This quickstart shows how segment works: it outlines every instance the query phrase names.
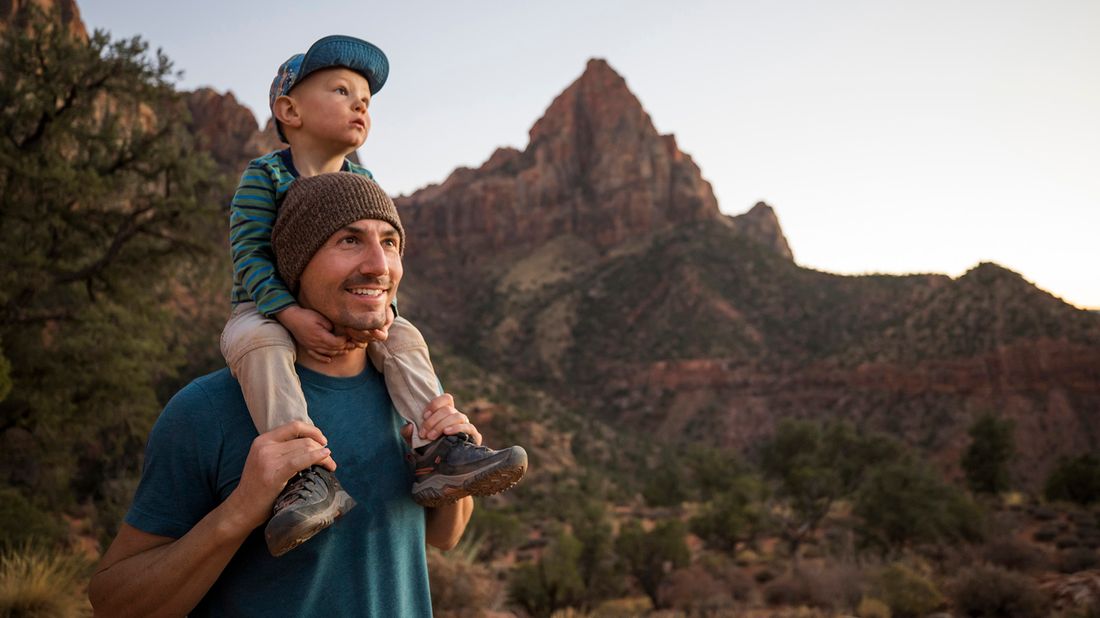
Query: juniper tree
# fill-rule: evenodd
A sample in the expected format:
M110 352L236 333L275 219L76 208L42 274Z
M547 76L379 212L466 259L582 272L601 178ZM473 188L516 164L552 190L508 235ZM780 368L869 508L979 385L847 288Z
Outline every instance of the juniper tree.
M179 282L215 254L221 225L216 201L211 199L211 167L206 157L195 154L185 129L186 109L174 89L172 64L160 51L153 53L140 38L113 40L101 30L82 41L60 26L59 15L43 13L30 4L0 36L0 351L0 392L7 372L11 390L0 405L0 446L16 440L30 448L0 456L0 485L16 485L37 501L54 507L63 505L74 491L77 498L94 497L103 478L137 469L143 438L158 409L154 381L173 372L178 360L174 331L188 326L172 322L172 304L179 302Z

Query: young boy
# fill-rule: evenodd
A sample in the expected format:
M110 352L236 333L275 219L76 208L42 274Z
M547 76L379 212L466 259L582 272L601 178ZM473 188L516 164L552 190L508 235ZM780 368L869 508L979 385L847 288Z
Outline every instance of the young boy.
M233 311L221 337L221 350L240 385L257 430L262 433L297 419L311 424L295 366L295 340L314 358L324 362L357 346L366 346L373 365L382 373L397 412L415 426L412 441L416 480L411 491L417 503L430 507L445 505L467 495L487 495L503 491L518 482L527 470L526 452L517 446L496 451L473 444L462 434L429 440L421 424L429 402L441 393L422 334L391 305L390 324L369 332L337 332L321 314L298 306L291 290L278 276L271 247L271 234L278 206L293 179L344 170L374 178L369 171L345 158L363 144L370 129L369 102L387 80L389 65L385 54L371 43L347 36L327 36L314 43L305 54L297 54L281 65L270 89L269 102L280 137L291 147L251 161L243 174L230 208L230 242L234 268ZM276 502L265 535L270 552L278 557L311 537L356 505L329 470L315 465L290 481Z

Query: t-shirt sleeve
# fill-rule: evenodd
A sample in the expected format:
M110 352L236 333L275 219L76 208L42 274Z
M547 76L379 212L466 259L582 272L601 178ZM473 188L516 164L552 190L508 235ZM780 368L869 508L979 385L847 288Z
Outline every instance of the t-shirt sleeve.
M147 443L142 476L132 504L125 518L127 524L150 534L180 538L217 506L215 465L221 436L220 426L210 427L211 422L216 422L216 416L207 413L211 405L204 391L197 384L192 384L172 398L154 425Z

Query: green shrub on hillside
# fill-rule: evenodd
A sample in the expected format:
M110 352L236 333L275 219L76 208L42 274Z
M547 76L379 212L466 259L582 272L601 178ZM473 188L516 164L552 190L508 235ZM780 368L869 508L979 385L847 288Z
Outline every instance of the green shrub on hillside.
M0 549L32 546L37 547L56 547L66 538L66 527L56 514L48 514L31 503L15 488L0 486Z
M1029 618L1045 615L1047 600L1034 580L1026 576L997 567L977 565L961 571L951 586L951 595L956 610L968 616L978 617Z
M889 606L892 616L899 618L918 618L926 615L943 606L945 602L945 598L932 580L903 565L895 563L884 568L875 579L874 586L877 597L881 599Z
M859 529L864 546L877 548L884 554L896 553L905 548L939 543L980 540L983 535L983 516L977 505L959 489L944 482L936 472L913 460L903 460L878 467L870 472L867 480L856 495L852 512L860 518Z
M1048 477L1044 489L1045 498L1052 501L1068 501L1083 505L1088 505L1100 500L1100 460L1091 454L1085 454L1074 458L1061 460Z
M1014 425L1011 420L997 418L991 414L985 414L975 421L968 430L971 441L964 454L961 463L969 486L974 492L994 494L1006 491L1010 488L1009 469L1008 465L1015 452Z

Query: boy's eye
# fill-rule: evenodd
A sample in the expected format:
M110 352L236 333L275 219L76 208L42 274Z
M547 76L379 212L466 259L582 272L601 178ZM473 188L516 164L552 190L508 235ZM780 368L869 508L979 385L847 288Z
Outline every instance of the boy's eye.
M340 86L336 88L336 92L337 92L342 95L347 95L348 93L348 89L342 86Z

